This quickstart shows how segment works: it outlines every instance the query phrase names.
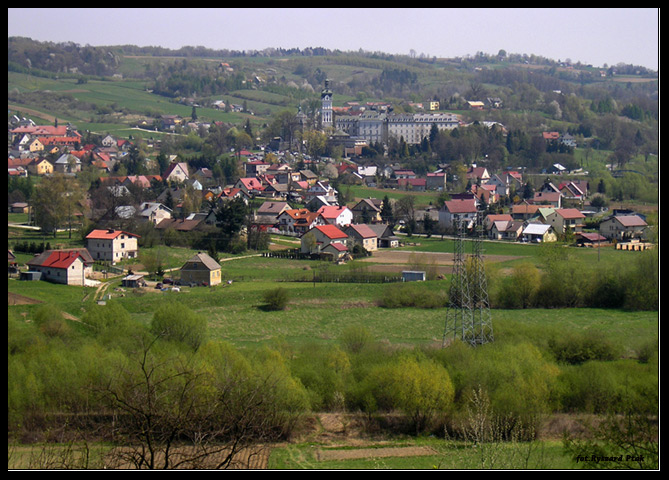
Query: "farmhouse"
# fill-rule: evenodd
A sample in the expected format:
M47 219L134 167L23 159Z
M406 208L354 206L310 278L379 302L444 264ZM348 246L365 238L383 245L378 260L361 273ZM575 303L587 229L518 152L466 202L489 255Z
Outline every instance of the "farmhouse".
M182 267L180 271L181 275L181 281L187 283L193 283L211 286L217 285L221 283L221 265L205 253L198 253L189 259Z
M90 273L93 260L88 252L84 249L78 250L48 250L34 257L26 263L30 271L41 273L41 279L56 283L71 285L79 285L83 286L86 284L85 277Z
M136 258L138 250L137 243L138 236L134 234L119 230L109 229L110 230L97 229L92 231L86 236L87 248L94 260L99 261L109 261L113 264L125 258Z

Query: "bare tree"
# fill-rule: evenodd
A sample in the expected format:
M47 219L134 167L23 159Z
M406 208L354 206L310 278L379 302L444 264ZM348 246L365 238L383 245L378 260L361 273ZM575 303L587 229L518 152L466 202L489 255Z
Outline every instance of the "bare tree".
M196 355L182 355L154 339L144 343L134 359L123 363L102 391L116 417L113 435L116 446L107 456L108 466L115 468L130 467L141 469L218 469L248 467L249 462L264 449L264 444L283 435L287 419L276 401L276 385L281 380L270 373L263 378L253 378L226 370L229 374L222 375Z

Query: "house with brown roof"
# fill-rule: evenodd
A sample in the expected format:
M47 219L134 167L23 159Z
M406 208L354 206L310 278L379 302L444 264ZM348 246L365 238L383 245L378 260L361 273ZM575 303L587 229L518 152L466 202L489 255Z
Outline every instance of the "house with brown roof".
M551 225L557 234L564 234L568 229L574 232L581 232L584 223L585 215L581 213L578 209L571 208L563 209L558 208L546 216L546 224Z
M470 228L476 221L477 217L477 211L476 200L464 199L462 200L453 200L445 201L443 206L439 211L439 222L443 227L448 228L456 227L458 223L465 222L466 228Z
M625 240L639 238L643 237L648 224L638 215L615 215L608 218L601 222L600 227L600 233L609 240Z
M53 173L54 169L53 165L49 161L44 158L35 158L29 163L28 168L29 173L36 175L49 175Z
M305 208L301 209L292 209L284 210L277 218L277 226L281 231L289 233L303 233L317 225L324 225L328 223L323 216L317 212L312 212Z
M511 208L511 215L514 220L528 220L536 215L540 207L540 206L525 202L520 204L514 205Z
M221 265L205 253L198 252L198 253L186 261L180 270L181 283L193 283L201 285L213 286L221 283Z
M532 202L537 205L549 205L556 208L561 208L562 204L562 194L558 192L542 191L535 193L533 197Z
M187 181L189 178L188 164L184 162L176 162L169 165L169 166L163 175L163 179L168 182L182 183Z
M376 223L382 221L381 212L383 201L375 198L367 198L359 201L356 205L351 208L352 216L352 223Z
M523 230L523 222L511 220L497 220L493 222L489 232L489 237L493 239L502 240L509 240L516 241L520 236Z
M359 245L369 252L377 251L378 247L378 238L376 232L367 225L363 224L351 224L344 228L343 230L355 244Z

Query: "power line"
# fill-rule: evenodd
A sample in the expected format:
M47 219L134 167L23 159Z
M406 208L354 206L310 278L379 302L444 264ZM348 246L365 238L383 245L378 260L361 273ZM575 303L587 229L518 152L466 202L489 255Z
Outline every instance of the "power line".
M463 220L456 223L457 234L454 240L454 267L449 292L449 301L442 343L443 347L458 339L473 346L488 343L494 341L490 310L486 275L482 255L483 226L479 220L474 226L475 232L473 244L473 252L468 262L464 250L464 239L468 221Z

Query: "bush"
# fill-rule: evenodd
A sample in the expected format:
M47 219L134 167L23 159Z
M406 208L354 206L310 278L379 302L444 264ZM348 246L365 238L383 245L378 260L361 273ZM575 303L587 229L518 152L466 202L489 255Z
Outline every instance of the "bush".
M412 421L416 433L420 433L430 426L436 415L450 411L453 405L454 393L454 387L447 370L438 363L419 354L402 353L391 361L372 368L369 374L363 381L365 387L358 392L358 398L364 401L367 408L371 406L387 411L400 410Z
M555 333L548 343L548 347L558 362L570 364L580 364L592 360L614 360L618 355L618 350L614 344L600 332L585 332L581 333L565 332Z
M430 309L435 308L441 308L447 306L448 300L446 292L442 291L435 291L431 290L424 284L411 283L409 284L393 284L385 289L382 296L377 303L380 306L386 308L402 308L407 307L426 308Z
M269 290L264 293L263 298L265 302L264 309L271 311L277 311L284 310L288 304L289 298L288 291L284 288L279 287L275 289Z
M182 304L174 301L172 301L158 308L153 316L150 329L153 334L158 335L168 340L183 343L196 351L204 341L206 336L206 330L207 324L205 319Z
M340 342L346 351L353 353L358 353L368 346L373 342L373 337L367 328L355 325L346 328L339 337Z

